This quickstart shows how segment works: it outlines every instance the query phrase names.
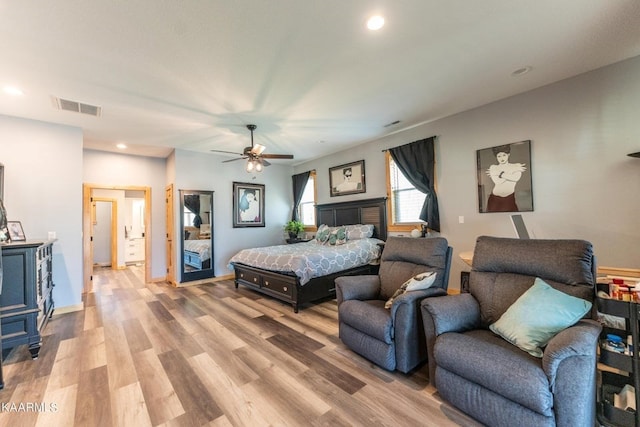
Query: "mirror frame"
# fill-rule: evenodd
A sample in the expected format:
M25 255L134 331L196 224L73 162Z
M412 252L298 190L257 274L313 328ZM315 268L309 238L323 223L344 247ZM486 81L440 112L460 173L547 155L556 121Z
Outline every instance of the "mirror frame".
M181 282L186 282L215 277L214 262L214 228L213 224L214 204L213 199L214 195L214 191L190 190L179 190L180 206L180 254L181 276ZM184 210L185 206L184 201L186 195L210 195L209 220L211 227L209 242L210 246L209 268L186 272L185 270L185 227L187 226L184 222ZM201 213L203 209L201 205Z

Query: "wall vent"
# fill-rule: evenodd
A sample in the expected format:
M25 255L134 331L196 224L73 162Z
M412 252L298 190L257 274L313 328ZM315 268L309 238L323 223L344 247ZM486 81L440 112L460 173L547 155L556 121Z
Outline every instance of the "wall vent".
M74 112L89 115L96 117L100 117L102 108L101 107L83 103L76 101L69 100L52 96L53 103L55 107L60 110Z

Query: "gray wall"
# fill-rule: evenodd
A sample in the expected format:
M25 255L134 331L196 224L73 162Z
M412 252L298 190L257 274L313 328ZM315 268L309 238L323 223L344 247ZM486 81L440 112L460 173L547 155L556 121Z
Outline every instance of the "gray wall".
M58 239L53 246L53 280L55 284L54 297L56 307L78 306L81 302L82 280L82 131L77 128L5 116L0 115L0 161L5 165L4 202L9 220L21 220L27 239L46 240L49 231L55 231ZM9 286L9 278L5 277L5 286Z
M604 68L383 138L340 153L296 166L295 174L315 168L318 174L318 203L329 202L328 167L365 158L367 193L359 194L358 198L386 196L383 149L437 135L437 181L442 233L454 248L450 287L459 287L459 272L470 268L458 258L460 252L473 250L476 238L480 235L516 237L507 213L479 213L476 186L476 150L523 140L532 140L532 162L534 211L522 214L534 238L580 238L593 242L599 265L640 268L640 159L630 158L627 153L640 151L640 56ZM458 223L458 216L464 216L464 223ZM344 196L339 200L349 200L357 198Z

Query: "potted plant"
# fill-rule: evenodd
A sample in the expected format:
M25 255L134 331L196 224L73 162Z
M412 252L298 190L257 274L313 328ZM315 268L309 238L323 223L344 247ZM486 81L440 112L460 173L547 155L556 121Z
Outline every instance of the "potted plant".
M293 239L297 238L298 234L304 231L304 225L302 222L295 220L291 220L286 223L285 227L285 231L287 231L289 235L289 237Z

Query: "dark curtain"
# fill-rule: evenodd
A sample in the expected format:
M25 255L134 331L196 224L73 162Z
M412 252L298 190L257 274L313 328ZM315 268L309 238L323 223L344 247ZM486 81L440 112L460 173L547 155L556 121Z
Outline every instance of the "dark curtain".
M434 184L435 158L434 154L435 136L427 139L417 141L397 147L389 149L390 154L400 170L411 184L417 189L426 195L425 200L419 218L428 223L428 227L436 231L440 231L439 211Z
M184 195L184 206L191 212L195 214L193 222L193 226L199 228L202 223L202 220L199 214L200 212L200 195Z
M299 220L298 213L298 207L300 203L303 193L309 178L311 172L308 171L303 173L292 176L293 186L293 194L294 202L291 220Z

